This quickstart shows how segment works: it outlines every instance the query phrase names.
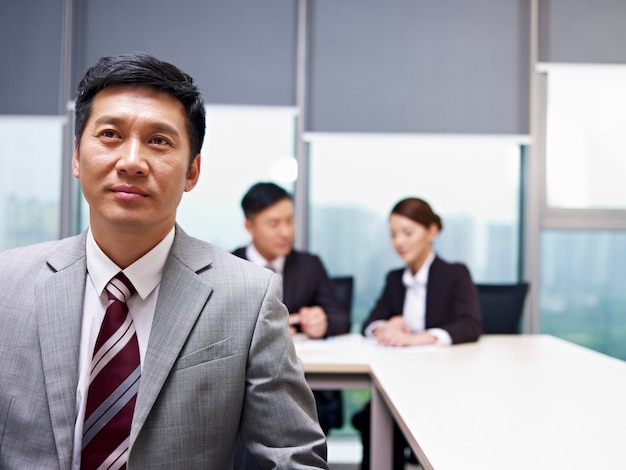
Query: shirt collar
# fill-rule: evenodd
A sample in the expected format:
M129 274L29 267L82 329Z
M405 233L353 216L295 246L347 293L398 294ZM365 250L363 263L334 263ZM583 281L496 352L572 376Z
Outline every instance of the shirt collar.
M166 260L174 240L175 228L173 227L166 237L148 252L125 269L123 271L135 288L139 296L144 299L158 286L161 280ZM122 270L102 251L96 242L89 228L86 243L87 269L97 293L101 295L111 278Z
M435 255L433 251L431 251L417 273L413 275L408 267L404 270L402 281L406 287L410 287L418 285L422 285L423 286L427 285L430 267L435 258Z
M274 271L278 273L282 273L283 271L286 258L285 256L277 257L271 262L266 259L260 254L252 242L246 248L246 258L250 261L256 264L261 266L266 267L270 266Z

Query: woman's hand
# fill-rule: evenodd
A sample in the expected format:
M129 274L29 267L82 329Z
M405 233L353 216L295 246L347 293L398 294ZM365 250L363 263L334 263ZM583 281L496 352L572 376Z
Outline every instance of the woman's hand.
M395 316L378 326L373 332L379 344L396 347L425 345L429 344L433 344L437 341L436 337L427 332L412 333L408 325L402 316Z

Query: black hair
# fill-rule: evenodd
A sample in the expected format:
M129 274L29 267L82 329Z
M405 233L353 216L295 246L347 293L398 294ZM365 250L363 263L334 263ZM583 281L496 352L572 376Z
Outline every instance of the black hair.
M190 164L201 149L205 135L206 117L204 101L192 78L175 66L144 53L134 53L107 57L103 57L94 65L88 69L78 85L75 106L75 136L79 144L91 111L92 103L95 95L106 87L118 85L127 85L157 89L166 92L181 102L187 113L186 124L191 146Z
M400 200L392 209L391 213L404 216L428 228L434 224L440 231L443 229L443 225L440 216L436 214L428 203L422 199L414 197L411 197Z
M260 182L253 185L246 193L242 199L241 204L246 219L250 219L268 207L284 199L293 200L291 194L281 187L273 183L267 182Z

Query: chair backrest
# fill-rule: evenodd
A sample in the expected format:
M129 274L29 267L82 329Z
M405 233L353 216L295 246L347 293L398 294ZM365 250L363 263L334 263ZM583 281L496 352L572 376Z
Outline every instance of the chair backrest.
M484 334L516 334L520 333L520 326L525 300L529 287L527 282L513 284L476 284L482 317Z
M339 299L344 305L351 316L351 314L353 299L354 280L353 276L343 276L339 277L332 277L330 278L334 288L336 294Z

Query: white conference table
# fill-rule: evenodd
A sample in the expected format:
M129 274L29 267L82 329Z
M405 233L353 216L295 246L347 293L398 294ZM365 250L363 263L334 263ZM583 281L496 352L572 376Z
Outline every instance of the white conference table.
M303 363L307 381L312 389L371 389L371 442L377 444L371 446L371 469L384 469L391 468L392 456L392 441L391 437L393 423L389 408L384 402L382 396L372 380L370 365L379 351L370 340L366 340L360 335L353 334L334 337L324 340L313 340L301 335L295 336L296 351Z
M391 417L397 422L425 469L446 470L553 470L626 469L626 363L548 335L484 335L478 342L447 347L389 348L378 346L358 335L348 335L326 340L296 340L296 350L304 365L306 375L312 388L372 388L372 468L383 470L391 467Z

